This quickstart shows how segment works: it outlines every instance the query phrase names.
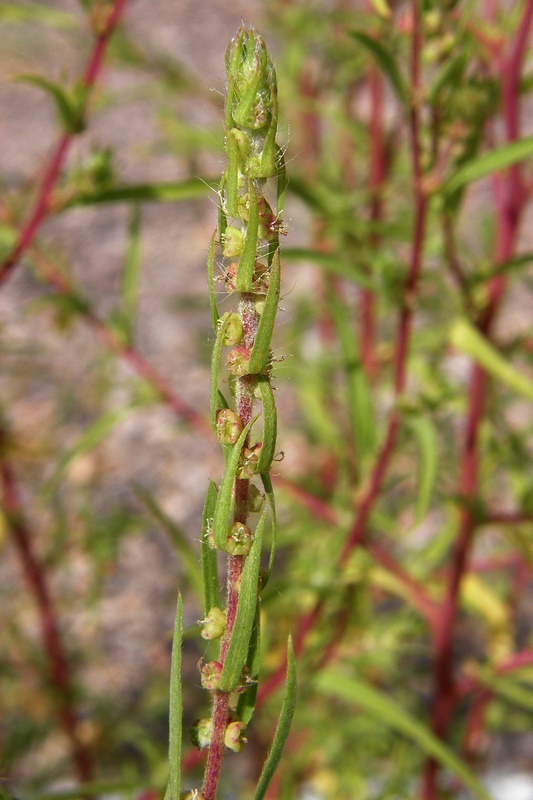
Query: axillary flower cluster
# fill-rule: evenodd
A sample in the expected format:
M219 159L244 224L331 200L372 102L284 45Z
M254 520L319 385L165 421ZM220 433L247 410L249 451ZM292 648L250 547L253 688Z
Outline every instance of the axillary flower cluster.
M230 44L226 56L228 86L225 111L227 166L221 181L218 225L210 244L208 264L212 317L216 335L212 361L211 392L211 417L214 430L224 450L225 470L219 485L210 484L204 512L202 555L205 618L200 622L205 640L219 640L217 659L201 665L201 681L212 697L211 716L197 721L190 734L198 748L209 748L205 776L200 798L214 799L224 748L239 752L246 741L246 727L253 713L259 664L259 590L265 579L260 570L261 545L269 509L272 526L271 542L275 542L275 510L269 471L275 453L277 428L276 409L270 380L272 356L271 341L280 292L279 234L282 230L281 213L286 183L282 152L276 143L277 123L277 89L275 72L262 38L253 28L241 27ZM234 311L218 314L216 285L221 282L234 301ZM227 583L225 593L219 586L217 552L227 553ZM276 177L270 198L266 196L267 180ZM255 526L249 519L258 514Z

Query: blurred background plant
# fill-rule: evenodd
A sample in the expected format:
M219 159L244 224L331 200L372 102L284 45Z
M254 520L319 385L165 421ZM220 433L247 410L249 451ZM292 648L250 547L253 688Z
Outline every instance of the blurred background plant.
M532 771L533 351L531 206L533 138L529 48L533 2L257 2L59 1L0 3L2 33L0 242L2 558L0 569L1 770L7 792L26 798L87 794L158 798L166 786L170 647L178 586L184 598L185 728L204 703L195 666L206 647L200 636L199 545L203 499L208 479L222 471L208 422L211 321L205 267L223 157L223 53L243 17L264 33L276 61L289 176L280 324L275 335L279 444L284 456L274 468L280 529L276 568L262 596L263 656L256 713L245 755L227 757L219 796L251 798L279 708L287 637L292 631L298 660L299 701L288 746L269 796L279 798L403 798L488 797L493 776ZM183 765L197 785L202 765L186 748Z

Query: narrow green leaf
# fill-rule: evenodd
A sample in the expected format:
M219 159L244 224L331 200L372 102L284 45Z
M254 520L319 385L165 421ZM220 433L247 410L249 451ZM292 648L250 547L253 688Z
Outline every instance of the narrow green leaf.
M353 322L342 299L332 290L328 295L328 301L332 310L332 314L338 334L342 352L342 365L346 380L348 412L353 435L353 439L360 467L363 472L374 450L376 442L376 428L373 402L369 384L360 359L356 338L353 329Z
M248 668L250 679L254 681L239 698L237 709L238 718L247 726L254 713L257 696L258 686L258 680L261 661L260 640L260 608L258 599L256 606L256 611L251 634L246 665Z
M238 144L232 129L228 129L226 137L226 145L228 161L225 173L226 179L226 199L228 216L233 218L237 217L238 178L239 176L239 164L240 158Z
M243 668L246 662L258 599L258 581L261 555L262 539L266 516L266 510L262 512L255 531L253 543L245 562L239 594L239 598L235 622L219 685L220 691L232 691L240 682Z
M261 396L261 400L263 408L263 420L264 418L262 445L259 458L256 469L258 473L268 472L276 451L277 431L277 412L273 392L269 378L263 377L258 380L257 386Z
M211 367L210 396L210 406L211 424L216 431L217 413L220 408L219 401L219 380L220 358L224 337L229 324L231 320L228 314L225 320L221 320L218 324L216 329L216 339L212 354Z
M60 459L56 471L43 486L43 494L48 498L55 492L62 482L69 467L75 459L88 453L101 443L120 423L137 410L133 405L113 410L102 415L81 435L76 444L65 453Z
M270 507L272 519L271 534L271 549L269 559L269 563L267 575L267 582L270 577L272 570L275 557L277 541L277 521L275 499L271 479L269 473L261 472L261 478L267 499Z
M489 668L482 667L478 668L476 665L475 674L475 679L500 698L524 710L533 712L533 691L521 685L515 680L509 677L497 675Z
M162 527L169 536L176 549L183 559L186 575L197 593L198 597L202 597L203 589L203 583L198 560L198 555L195 548L193 548L185 535L174 522L159 505L151 493L142 486L135 484L134 489L136 495L145 506L153 517Z
M279 251L276 251L273 258L269 276L269 284L264 307L259 322L255 341L250 355L249 370L251 374L258 374L263 372L267 367L270 356L270 350L273 331L278 307L280 292L280 260Z
M284 156L282 148L277 146L276 154L277 176L277 211L279 218L283 212L286 190L288 185L288 181Z
M486 272L482 272L478 275L473 276L469 278L469 282L473 285L478 284L484 284L493 277L503 274L507 274L514 271L517 271L533 262L533 252L529 252L514 257L498 264Z
M248 194L249 200L249 216L247 224L244 244L242 252L240 256L236 278L236 289L240 292L250 292L253 288L253 278L257 253L259 218L259 211L257 191L250 181Z
M440 191L446 197L470 183L513 165L533 155L533 135L498 147L488 153L483 153L465 164L447 181L443 185Z
M296 665L294 651L291 637L289 637L287 649L287 677L284 697L280 714L273 741L259 779L254 795L252 800L263 800L279 763L288 737L296 705L297 682L296 675Z
M222 550L226 550L228 533L230 528L231 516L234 504L233 487L241 453L243 447L251 427L258 417L256 417L246 425L237 441L230 451L226 464L224 473L218 493L216 505L213 517L213 533L216 546Z
M128 244L122 277L122 299L121 318L123 322L124 330L128 343L132 342L138 299L140 270L141 260L140 254L141 236L141 214L139 205L135 204L132 208L129 229Z
M215 607L222 608L222 603L218 572L217 551L210 546L208 540L209 530L213 522L217 496L216 484L210 480L203 512L202 527L202 539L201 543L202 557L203 592L204 600L204 613L206 616L211 608Z
M172 651L170 685L169 725L169 780L167 794L168 800L179 800L181 791L181 761L182 739L182 715L183 711L181 675L182 649L182 620L183 606L181 593L178 597Z
M179 182L167 182L96 188L88 192L78 193L65 204L66 208L107 203L132 202L166 202L171 203L191 200L202 197L218 189L218 182L211 179L205 179L196 177Z
M316 264L323 269L330 273L347 279L365 288L375 289L373 281L361 271L358 271L353 264L349 264L345 262L336 254L326 253L305 248L284 248L283 251L284 262L308 262Z
M378 65L382 71L389 80L397 95L400 101L405 104L408 96L404 81L395 58L391 52L385 47L383 43L361 31L351 31L351 35L373 55Z
M430 104L434 104L438 101L440 93L445 89L450 86L456 85L462 79L468 59L467 55L462 51L457 57L445 60L443 65L436 77L430 89L429 100Z
M208 251L207 267L208 269L208 279L210 303L213 327L215 331L217 331L219 320L219 315L216 303L215 282L215 251L217 230L215 230L211 238Z
M417 485L418 489L415 514L415 520L417 524L424 518L429 508L438 472L438 440L434 425L429 419L422 417L409 417L405 420L407 426L415 436L419 451L419 458L417 474Z
M21 75L18 80L32 84L42 89L52 96L55 102L60 119L66 131L74 134L82 132L85 125L83 117L83 105L84 94L80 97L74 96L61 86L39 75Z
M45 6L41 3L34 3L24 6L14 3L1 2L0 7L0 20L7 23L14 23L37 22L62 30L74 29L79 27L79 23L74 15Z
M510 364L506 360L480 332L465 319L458 319L451 327L449 338L452 345L472 358L495 378L528 399L533 401L533 382L520 373Z
M444 743L440 740L422 723L406 712L395 700L364 681L354 677L348 677L336 670L330 669L319 674L314 685L322 692L338 699L345 703L353 703L381 722L387 727L405 736L419 746L422 750L456 775L472 792L478 800L491 800L490 796L479 780L462 760Z

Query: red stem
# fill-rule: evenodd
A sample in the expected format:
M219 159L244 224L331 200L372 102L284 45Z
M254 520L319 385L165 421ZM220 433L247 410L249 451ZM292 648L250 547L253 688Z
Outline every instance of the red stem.
M38 230L49 212L52 195L75 134L70 132L62 134L57 144L46 171L31 213L26 223L20 232L18 239L11 252L0 266L0 285L7 279L33 240ZM126 0L115 0L104 29L95 39L92 51L81 81L88 91L93 87L100 73L108 42L122 15Z
M446 595L442 605L441 618L435 639L435 695L432 713L432 730L438 738L446 739L452 717L455 703L455 687L453 673L453 637L459 602L460 583L467 570L476 522L469 505L465 505L461 513L459 530L452 555L452 565ZM497 179L494 186L496 207L497 227L495 246L495 263L499 264L509 259L514 253L519 224L525 201L520 164L506 170L504 181ZM487 375L481 366L474 363L471 374L459 492L467 500L473 500L478 492L479 451L478 447L479 429L484 416ZM502 59L500 66L503 110L507 142L515 141L520 135L519 100L519 83L522 61L533 17L533 0L528 0L509 57ZM492 279L488 286L488 302L478 321L478 327L483 334L489 335L507 283L507 276L503 274ZM426 767L423 786L423 800L435 800L439 796L437 787L438 765L434 760L429 760Z
M411 72L413 99L410 117L411 150L415 183L414 187L416 199L413 241L409 268L405 286L405 302L400 314L396 338L397 344L394 357L394 385L396 400L405 388L407 359L417 286L422 264L423 247L427 208L427 200L423 192L421 182L422 175L420 139L419 135L420 121L418 98L420 87L420 60L421 38L419 11L417 1L413 0L413 24L411 58ZM342 569L352 551L363 542L369 517L381 491L382 485L393 454L401 421L399 411L395 407L390 415L385 439L369 479L366 489L358 500L358 511L338 561L338 568ZM294 643L295 655L299 655L303 650L307 636L320 616L324 601L320 599L312 611L300 619ZM281 684L286 670L286 658L276 671L263 683L258 695L258 705Z
M147 381L157 393L162 401L175 413L177 417L205 436L212 437L212 430L210 425L202 414L189 406L176 394L167 382L142 355L137 349L120 338L114 330L92 310L88 302L79 293L65 276L51 264L36 253L35 258L38 271L54 290L63 296L75 299L81 315L86 322L94 331L98 339L107 347L126 361L136 374L141 378Z
M3 452L6 446L6 436L4 431L0 431L0 479L3 491L3 505L10 531L22 565L24 575L38 610L44 652L48 661L50 682L54 686L58 706L57 711L60 723L71 745L73 759L79 780L83 783L91 781L94 769L92 755L79 736L78 730L79 716L74 704L72 679L68 659L60 636L58 617L48 582L45 568L34 552L31 532L23 516L21 499L13 471Z

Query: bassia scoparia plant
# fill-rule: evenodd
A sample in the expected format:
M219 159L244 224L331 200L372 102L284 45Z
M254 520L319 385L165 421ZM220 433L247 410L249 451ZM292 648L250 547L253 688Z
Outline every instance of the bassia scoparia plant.
M212 318L216 335L211 366L211 422L224 452L225 470L218 486L211 482L205 504L202 534L202 561L205 618L201 622L203 639L219 643L216 657L200 666L202 686L211 694L211 715L197 720L190 733L194 745L208 752L202 789L185 792L183 797L215 800L225 748L239 753L247 742L247 727L254 712L260 663L260 628L259 597L272 569L275 551L276 517L274 498L269 472L276 452L277 412L271 380L272 364L271 341L280 293L279 235L286 182L282 151L276 142L278 118L276 74L262 37L252 28L241 27L227 50L226 147L228 161L220 186L219 222L209 247L208 268ZM181 703L179 680L181 602L177 614L171 693L170 779L167 800L177 800L180 791ZM258 782L254 800L264 797L288 734L295 703L295 665L289 640L287 689L274 741ZM226 291L235 301L235 310L219 314L214 283L219 277ZM268 515L271 527L268 571L261 571L261 550ZM219 584L219 555L226 559L226 589ZM221 364L225 360L228 390L221 392ZM274 199L267 199L268 179L275 179ZM221 275L216 275L217 247L222 255Z

